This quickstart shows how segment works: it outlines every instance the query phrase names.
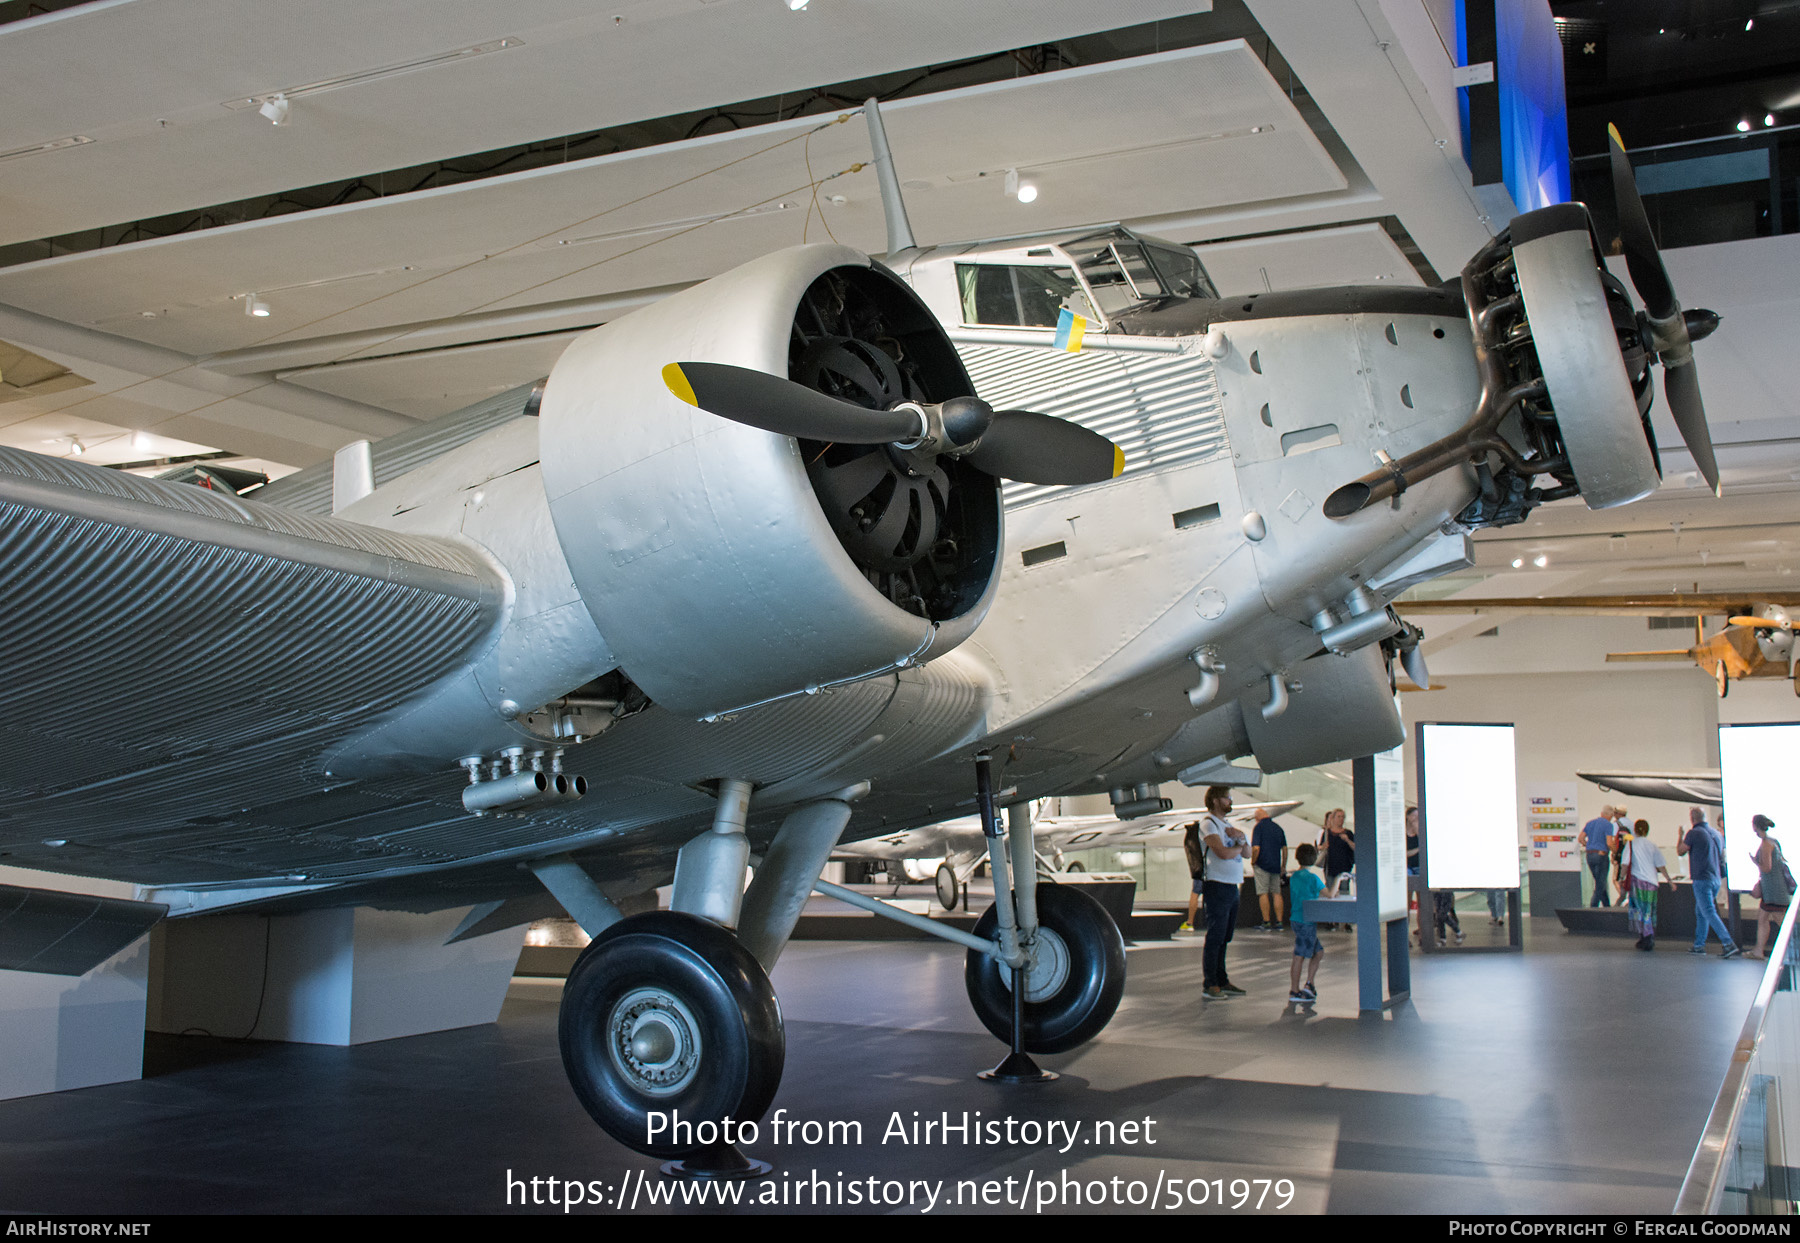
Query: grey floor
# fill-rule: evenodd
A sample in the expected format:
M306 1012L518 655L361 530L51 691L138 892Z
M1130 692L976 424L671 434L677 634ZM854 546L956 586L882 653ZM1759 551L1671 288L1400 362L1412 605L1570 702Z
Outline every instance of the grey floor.
M1575 936L1544 919L1528 921L1527 953L1415 957L1413 1001L1380 1017L1357 1015L1352 934L1328 932L1317 1006L1286 1003L1291 937L1240 930L1231 950L1231 974L1250 996L1216 1004L1200 1000L1198 940L1133 947L1126 999L1101 1040L1043 1062L1063 1074L1054 1085L1006 1088L973 1078L1004 1051L974 1021L963 993L961 952L929 943L794 943L774 975L788 1023L788 1065L776 1106L790 1120L861 1123L860 1145L751 1144L778 1172L746 1196L774 1195L784 1212L810 1208L795 1187L901 1186L923 1206L925 1183L993 1182L1035 1202L1046 1182L1161 1186L1216 1179L1232 1205L1231 1179L1292 1181L1291 1213L1666 1212L1671 1206L1761 972L1759 963L1692 957L1677 943L1641 955L1627 941ZM508 1177L574 1179L613 1199L636 1188L638 1213L657 1169L595 1130L569 1094L555 1047L556 982L518 980L498 1024L345 1049L153 1036L144 1081L0 1103L0 1212L508 1212ZM882 1142L893 1119L909 1124L917 1117L1079 1123L1073 1148ZM1094 1142L1094 1123L1136 1121L1156 1143ZM1488 938L1487 917L1464 914L1471 944Z

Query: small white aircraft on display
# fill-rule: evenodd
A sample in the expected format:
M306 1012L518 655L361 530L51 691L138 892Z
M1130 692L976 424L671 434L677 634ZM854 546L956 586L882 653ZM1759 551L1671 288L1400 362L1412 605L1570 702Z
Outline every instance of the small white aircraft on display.
M954 911L965 895L968 880L988 857L986 839L978 817L962 817L939 824L904 830L841 845L832 854L834 860L875 861L889 865L890 874L896 867L905 880L933 878L940 906ZM1185 825L1199 822L1207 813L1204 808L1185 808L1123 821L1115 815L1063 815L1033 813L1032 828L1039 874L1083 870L1078 862L1065 865L1065 851L1104 848L1179 848ZM1260 811L1274 818L1301 806L1299 799L1267 802L1235 803L1230 819L1248 832ZM1320 831L1309 823L1307 828L1315 837Z
M1620 148L1613 153L1632 275L1647 314L1607 272L1586 208L1572 203L1517 216L1446 287L1325 289L1218 298L1193 251L1117 228L980 246L914 247L874 110L869 113L893 234L886 262L834 244L776 252L588 332L567 348L538 397L478 436L346 448L329 473L302 472L246 498L0 448L0 582L4 582L0 859L12 866L136 883L146 902L114 904L133 937L160 915L372 904L427 911L553 893L595 938L569 976L560 1014L561 1054L580 1103L617 1140L663 1158L697 1154L646 1136L652 1110L697 1121L760 1118L781 1082L785 1035L769 976L809 895L838 845L978 812L997 897L973 933L937 930L969 948L968 991L985 1024L1030 1052L1068 1050L1105 1027L1125 987L1122 941L1100 906L1067 887L1037 886L1028 807L1037 797L1107 792L1121 818L1169 811L1160 783L1255 785L1261 774L1363 756L1401 742L1392 668L1427 683L1415 632L1389 606L1410 585L1471 563L1468 534L1576 494L1597 509L1645 497L1660 481L1646 413L1659 357L1676 417L1708 481L1717 483L1688 343L1710 320L1675 303ZM0 892L79 958L93 902L17 888ZM621 917L615 901L673 881L672 909ZM530 916L492 908L485 929Z

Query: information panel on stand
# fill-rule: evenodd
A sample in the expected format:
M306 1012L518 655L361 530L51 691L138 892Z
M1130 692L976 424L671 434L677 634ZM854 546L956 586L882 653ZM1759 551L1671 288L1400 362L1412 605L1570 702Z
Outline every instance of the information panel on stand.
M1401 919L1407 915L1408 903L1405 827L1404 767L1401 747L1374 755L1375 803L1379 865L1377 879L1378 914L1382 920Z

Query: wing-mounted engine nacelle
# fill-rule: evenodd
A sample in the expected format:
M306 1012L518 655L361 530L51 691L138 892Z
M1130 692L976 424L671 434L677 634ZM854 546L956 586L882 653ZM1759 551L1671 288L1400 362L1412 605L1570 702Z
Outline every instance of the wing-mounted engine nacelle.
M1474 462L1482 490L1459 519L1470 528L1518 523L1537 503L1578 495L1595 510L1645 498L1661 485L1661 468L1649 414L1654 388L1650 363L1661 361L1670 409L1702 473L1716 490L1718 474L1702 408L1691 345L1716 328L1718 317L1709 311L1681 311L1644 224L1638 239L1633 230L1643 210L1627 165L1615 171L1630 271L1647 309L1638 312L1624 284L1607 269L1588 209L1579 202L1552 206L1518 216L1464 267L1461 281L1482 388L1471 417L1455 433L1336 489L1323 506L1329 517L1344 518L1451 468ZM1540 475L1555 480L1548 489L1533 486Z
M557 535L584 601L624 671L654 702L702 718L876 674L942 654L968 637L985 613L998 583L1001 506L996 478L953 456L922 454L903 444L846 444L794 438L710 414L673 393L664 366L684 362L723 364L779 376L874 411L970 396L973 388L950 342L911 289L856 250L812 245L770 255L583 335L564 353L549 379L540 413L543 474Z

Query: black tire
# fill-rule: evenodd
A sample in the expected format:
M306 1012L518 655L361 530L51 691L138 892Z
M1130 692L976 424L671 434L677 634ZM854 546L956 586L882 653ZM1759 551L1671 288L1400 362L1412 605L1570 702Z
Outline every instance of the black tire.
M656 911L628 917L604 931L579 957L568 978L559 1015L559 1041L564 1068L583 1107L610 1136L640 1152L663 1159L684 1157L704 1146L648 1138L649 1115L657 1110L687 1122L758 1121L775 1096L785 1061L785 1037L778 1003L765 971L731 931L704 918L670 911ZM634 1034L649 1045L629 1043Z
M956 877L955 870L947 863L942 863L937 870L935 880L936 894L940 904L946 911L954 910L961 898L962 886Z
M1079 860L1069 862L1067 866L1064 870L1069 873L1074 874L1081 874L1085 873L1085 867Z
M1096 900L1079 890L1051 884L1037 887L1037 901L1041 936L1048 933L1050 951L1059 943L1065 952L1066 970L1050 972L1050 978L1029 986L1024 1011L1024 1048L1032 1054L1060 1053L1093 1039L1110 1021L1124 992L1126 959L1122 937L1110 915ZM978 1019L999 1039L1010 1042L1012 1021L1011 970L986 954L970 950L965 966L965 986ZM976 936L992 940L997 928L997 914L992 906L979 919L973 931Z

